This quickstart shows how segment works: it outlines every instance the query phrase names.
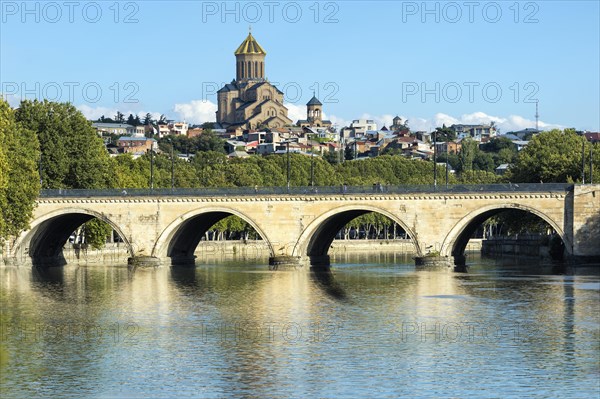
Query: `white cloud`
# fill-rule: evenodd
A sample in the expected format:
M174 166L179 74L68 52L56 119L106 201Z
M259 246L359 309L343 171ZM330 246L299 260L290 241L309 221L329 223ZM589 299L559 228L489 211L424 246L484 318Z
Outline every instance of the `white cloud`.
M96 107L91 107L85 104L76 106L76 108L81 111L88 120L96 120L103 116L107 118L113 118L117 115L117 111L121 111L125 116L126 119L129 114L138 115L142 121L145 117L147 113L150 113L152 118L156 120L160 119L161 113L157 112L147 111L141 111L137 112L132 110L128 110L124 111L113 108L104 107L100 106Z
M178 114L179 118L189 123L196 124L207 122L212 122L216 121L216 117L217 105L209 101L199 100L192 100L190 103L175 104L173 111ZM166 118L169 118L168 114Z
M112 118L117 114L117 109L115 109L104 107L91 107L87 105L83 104L75 107L80 110L88 120L96 120L103 116L107 118Z
M535 127L535 121L527 119L518 115L511 115L504 117L489 115L483 112L473 112L475 113L465 114L458 116L454 116L442 113L437 113L431 117L427 118L420 117L399 115L403 120L408 120L411 131L430 131L436 127L440 127L445 124L447 126L454 124L488 124L494 121L502 133L521 130L527 128L531 128ZM391 123L392 116L386 114L378 116L365 113L360 118L374 119L380 129L384 122L388 127ZM563 129L565 127L558 124L539 121L539 125L540 129L550 129L554 128Z
M377 116L378 115L372 115L368 113L363 113L360 117L359 119L369 119L374 120L376 124L378 129L381 129L384 125L388 127L392 124L392 121L395 116L394 115L386 114L381 115Z
M284 103L284 105L288 110L288 117L292 120L294 124L299 120L303 120L307 118L306 111L306 106L303 106L297 105L293 103Z
M333 126L337 127L339 129L350 125L351 121L342 118L335 115L333 115L327 116L324 112L323 117L323 118L327 120L327 119L331 121Z

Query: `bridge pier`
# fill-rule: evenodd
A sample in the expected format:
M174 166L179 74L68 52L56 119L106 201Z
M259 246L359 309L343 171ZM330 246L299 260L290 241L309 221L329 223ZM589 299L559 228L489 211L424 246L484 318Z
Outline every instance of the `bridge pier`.
M425 269L430 268L444 268L451 267L455 265L455 261L456 260L452 259L457 257L439 256L418 256L414 258L416 267ZM464 255L462 260L464 265Z
M279 256L273 256L269 258L269 266L297 266L301 264L301 259L300 257L285 255L281 255Z
M128 266L135 267L159 267L162 263L160 259L156 257L150 256L137 256L128 258Z

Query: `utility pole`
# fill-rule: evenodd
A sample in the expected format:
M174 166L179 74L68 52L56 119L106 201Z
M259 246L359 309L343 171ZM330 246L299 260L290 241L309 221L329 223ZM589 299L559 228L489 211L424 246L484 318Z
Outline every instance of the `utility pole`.
M582 170L582 184L585 184L585 137L584 140L582 142Z
M448 149L448 143L446 140L446 155L445 164L446 171L445 182L446 190L448 187L448 179L449 175L448 166L449 166L448 161L449 152Z
M289 143L289 138L286 142L287 163L287 188L289 194L290 186L290 162Z
M593 184L593 145L591 145L590 148L590 158L589 163L590 173L589 171L590 184Z
M153 144L151 141L150 156L150 187L151 191L153 191L154 185L154 165L153 148Z
M313 145L311 140L310 150L311 160L311 187L314 187L314 160Z
M173 144L172 139L170 140L171 146L171 189L173 193L174 191L174 181L175 183L174 176L174 148Z
M434 138L434 153L433 157L434 165L433 164L434 170L434 188L437 187L437 147L436 143L437 133L436 131L433 132Z

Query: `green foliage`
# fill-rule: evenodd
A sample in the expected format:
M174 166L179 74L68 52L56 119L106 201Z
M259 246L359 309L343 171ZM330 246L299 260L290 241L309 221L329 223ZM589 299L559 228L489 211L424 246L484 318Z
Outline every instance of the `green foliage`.
M457 170L459 173L463 173L465 171L469 171L473 170L473 164L475 159L479 152L478 143L474 140L470 138L464 138L461 143L461 147L459 153L459 166Z
M483 152L477 149L474 156L473 161L473 169L481 171L494 172L496 165L493 157L490 153Z
M504 211L491 218L486 221L486 225L493 225L497 235L537 234L546 234L551 227L541 218L529 212L515 209Z
M369 212L355 218L346 224L342 229L342 235L344 239L358 238L367 239L376 239L380 238L387 239L394 239L405 232L399 225L386 216L375 212ZM350 234L350 230L354 230L354 232L362 232L362 236L360 235L352 237Z
M371 185L377 183L381 183L387 185L400 185L433 184L433 163L420 160L414 160L399 156L390 156L386 155L362 160L357 160L343 163L335 166L335 170L337 179L335 184L345 183L351 185Z
M517 149L515 144L509 139L505 137L499 136L500 137L495 137L488 142L481 145L480 147L482 151L489 152L497 153L505 149L512 150L516 153Z
M497 175L494 173L483 170L469 170L471 171L466 171L460 174L458 181L461 184L496 184L502 182L502 177Z
M15 113L16 119L24 128L34 131L37 135L41 147L42 155L41 160L42 166L43 188L103 188L112 186L111 182L112 178L110 167L109 156L104 147L103 143L82 113L69 103L57 103L48 101L24 100Z
M243 219L235 215L231 215L214 224L209 230L213 232L213 240L230 240L235 239L254 240L258 240L262 239L253 227Z
M589 154L589 145L582 136L578 136L573 129L567 129L563 131L555 130L541 133L533 137L529 144L520 153L514 165L508 172L508 178L513 182L559 182L582 181L582 145L585 149L585 153ZM596 168L600 164L596 163Z
M439 127L436 128L435 138L435 142L452 141L456 140L456 133L453 129L449 128L444 124L441 128ZM432 139L433 141L433 136Z
M202 134L192 139L192 142L196 143L197 151L211 151L225 153L224 144L225 146L225 141L219 137L215 132L209 129L210 130L203 130Z
M344 150L344 159L347 160L352 160L355 158L354 147L355 146L348 145Z
M454 153L441 153L443 154L438 154L437 161L439 163L444 163L446 162L446 158L448 158L448 163L451 167L451 169L456 170L454 171L458 170L460 162L458 154Z
M0 241L10 236L15 236L28 227L40 188L39 175L37 171L37 163L40 153L38 140L34 132L25 128L16 122L14 112L4 100L0 99Z
M100 249L104 247L107 239L109 238L113 230L111 226L107 223L101 220L97 219L92 219L84 224L82 227L85 239L85 243L89 246L94 249Z

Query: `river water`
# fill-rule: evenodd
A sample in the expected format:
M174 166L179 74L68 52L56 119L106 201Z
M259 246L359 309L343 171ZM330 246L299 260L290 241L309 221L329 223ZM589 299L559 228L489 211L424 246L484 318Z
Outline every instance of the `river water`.
M70 266L42 271L12 267L0 268L0 397L9 398L283 398L598 398L600 391L600 265L553 275L551 266L511 260L497 261L471 258L468 273L417 270L407 256L366 255L337 259L330 273L311 273L305 269L269 271L263 261L203 260L194 268L166 268L133 271L123 267L86 267Z

